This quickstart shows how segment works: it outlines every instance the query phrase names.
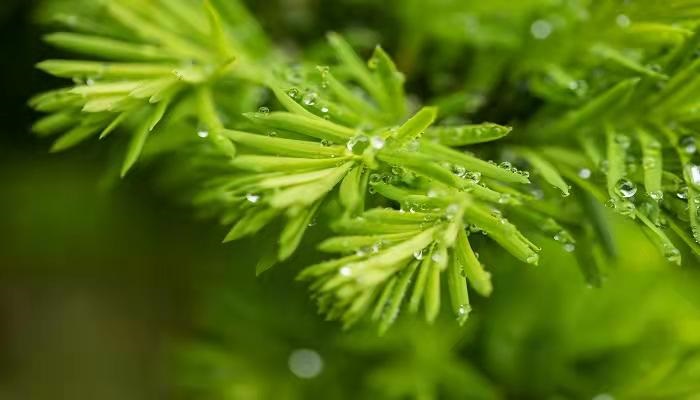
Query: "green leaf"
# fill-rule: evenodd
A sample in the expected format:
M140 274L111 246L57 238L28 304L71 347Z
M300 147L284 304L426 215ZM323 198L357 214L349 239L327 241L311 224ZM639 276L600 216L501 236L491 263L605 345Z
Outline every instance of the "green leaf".
M126 176L127 172L131 169L141 155L146 141L151 131L150 127L155 119L160 114L160 110L156 109L149 118L146 119L145 123L134 132L128 146L126 156L123 163L121 171L121 177Z
M32 130L37 136L46 137L59 133L71 127L76 122L76 114L72 111L64 111L51 114L42 118L33 124Z
M570 193L570 186L561 176L555 167L547 160L540 156L534 151L524 149L520 149L519 152L537 172L541 175L544 180L561 191L564 196L568 196Z
M437 108L433 107L424 107L415 114L396 131L393 135L398 146L404 146L413 140L419 138L428 127L433 124L437 116Z
M379 326L379 333L384 334L397 318L399 311L411 282L411 280L420 262L417 260L413 260L399 273L398 278L392 292L388 302L385 306L384 311L381 316L381 320Z
M233 60L234 54L226 32L221 20L221 18L215 7L210 0L206 0L204 4L210 28L210 36L215 48L217 51L220 59L224 62L229 62Z
M339 190L339 199L345 210L346 216L353 216L361 212L364 207L364 199L366 190L367 179L362 166L356 166L347 174L341 183Z
M575 130L581 127L590 127L597 122L601 122L609 115L626 104L629 98L637 86L640 80L639 78L632 78L620 82L598 96L594 98L581 107L566 114L566 115L542 128L539 134L540 138L545 138L557 135L562 135Z
M318 159L306 158L284 157L257 155L240 155L230 162L235 167L242 170L256 172L272 172L276 171L285 172L294 172L308 170L315 170L331 168L348 161L348 157Z
M447 279L450 297L453 311L460 325L464 324L467 319L471 309L468 292L466 279L462 276L461 269L456 257L452 256L451 255L447 271Z
M274 137L233 130L220 130L224 136L241 145L247 146L268 154L273 154L296 157L323 158L345 156L345 148L338 146L323 146L319 143L297 140Z
M51 45L89 56L115 60L155 61L168 59L168 55L163 53L158 47L145 44L137 44L109 38L86 34L63 32L59 32L44 36L44 40Z
M296 186L287 189L281 190L273 194L269 200L270 206L278 208L285 208L293 205L300 206L307 206L324 196L328 193L342 180L353 165L350 161L334 169L324 177L317 180L317 181Z
M425 132L424 138L428 140L433 140L445 146L454 147L458 147L481 143L489 142L503 138L511 132L512 128L490 123L475 125L447 126L436 126L428 128Z
M90 137L95 135L101 128L100 124L80 124L63 135L57 140L56 140L51 148L51 152L58 152L66 150L77 145Z
M248 118L257 124L273 129L278 129L301 134L302 135L337 143L344 143L355 135L355 131L351 129L317 117L313 117L285 112L273 112L268 114L258 113L249 113L243 114Z
M389 103L389 107L396 119L402 118L406 111L406 104L403 86L405 81L404 75L398 71L393 61L384 51L380 46L377 46L369 62L371 68L375 70L376 77L383 88Z
M525 184L530 183L529 179L525 176L514 172L506 168L501 168L497 165L489 163L478 158L425 140L421 142L421 152L432 156L440 160L461 166L470 171L479 172L485 177L493 178L493 179L507 183L521 183Z
M484 296L489 296L493 290L490 273L486 272L470 246L468 238L464 228L459 230L455 244L454 253L454 257L458 264L453 268L463 267L464 274L474 289L480 294Z
M602 43L598 43L591 48L592 53L606 60L608 60L632 71L657 80L667 80L668 76L655 71L641 64L635 60L628 57L619 51Z
M441 272L439 266L433 263L430 263L429 267L424 294L425 314L426 321L429 323L433 323L439 313L440 307L440 278Z
M224 240L224 243L230 242L256 233L280 214L280 210L272 208L262 207L257 207L247 211L245 215L235 224L226 236Z
M376 81L366 66L348 43L341 36L336 33L331 32L327 36L330 44L334 49L339 60L347 69L348 73L355 78L380 105L387 105L386 96L381 85Z
M663 172L663 163L662 146L660 142L645 130L639 130L639 136L642 147L643 156L642 165L644 173L644 181L647 194L654 200L659 201L663 196L662 182Z
M305 209L295 210L296 212L291 215L288 214L289 218L280 235L278 257L279 261L283 261L289 258L296 250L301 242L303 236L316 214L321 203L320 201Z
M431 262L432 248L424 257L423 261L420 264L417 278L409 302L408 308L411 313L416 313L418 310L424 295L428 279L428 276L431 270Z
M174 66L165 64L147 63L107 63L91 61L55 60L47 60L37 64L37 68L50 74L55 76L67 78L80 77L99 77L103 79L115 79L148 78L159 77L172 75Z

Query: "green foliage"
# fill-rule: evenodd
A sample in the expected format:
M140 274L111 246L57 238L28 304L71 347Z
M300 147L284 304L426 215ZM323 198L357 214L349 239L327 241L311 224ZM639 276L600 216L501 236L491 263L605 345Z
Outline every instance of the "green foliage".
M74 79L75 86L39 95L30 102L35 109L50 113L33 127L42 136L59 135L52 150L64 150L95 136L128 135L122 177L144 154L178 161L172 172L191 186L188 192L198 209L231 227L225 242L254 235L269 242L256 270L259 274L297 254L309 226L321 223L334 232L319 244L320 251L339 255L306 268L298 276L309 283L321 312L349 327L367 314L385 332L405 305L411 313L423 309L426 321L434 322L446 297L457 320L462 324L471 310L468 288L486 297L493 291L490 277L475 252L472 239L483 234L522 263L538 264L540 247L527 236L551 237L575 255L589 284L600 285L604 268L617 254L603 204L635 220L670 262L681 264L681 242L697 257L700 252L700 163L697 159L698 97L696 16L700 3L678 0L661 7L656 2L550 1L507 2L433 1L426 16L424 2L410 1L381 8L399 23L397 62L412 73L406 78L386 51L377 45L366 63L341 34L331 33L316 53L292 62L274 49L242 5L228 1L151 1L111 0L89 11L87 19L70 19L72 31L47 35L46 42L89 58L85 61L51 60L40 63L39 68L58 77ZM446 79L452 84L433 84L438 69L459 60L463 51L477 60ZM540 106L517 117L507 113L520 96L517 86L523 84L529 89L524 99ZM406 95L406 79L429 82L418 104ZM516 129L487 121L490 108L499 111L497 121L514 125ZM78 23L99 16L106 18L103 24ZM463 31L450 28L454 19L462 21ZM432 66L427 51L441 54ZM515 100L500 92L509 89Z

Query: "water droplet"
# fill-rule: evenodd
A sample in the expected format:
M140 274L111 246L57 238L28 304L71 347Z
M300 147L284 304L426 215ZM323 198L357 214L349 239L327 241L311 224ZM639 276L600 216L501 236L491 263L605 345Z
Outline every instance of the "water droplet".
M354 154L358 155L363 153L369 144L369 139L364 134L360 134L347 141L346 148Z
M590 169L586 168L579 169L578 176L583 179L588 179L591 177L592 173Z
M246 195L246 200L251 203L256 203L260 200L260 196L255 194L250 193Z
M615 398L611 395L607 393L600 393L593 397L592 400L615 400Z
M684 187L679 188L679 190L676 194L679 199L686 200L688 197L688 190L689 190L687 186L682 186Z
M198 137L203 138L203 139L208 137L209 136L209 132L207 130L200 129L197 133Z
M413 140L407 144L405 148L407 151L412 152L418 151L420 147L420 142L417 140Z
M269 115L270 111L271 110L267 107L263 106L258 109L258 116L264 116L262 117Z
M343 276L348 277L352 275L352 271L351 268L347 267L343 267L339 269L339 274Z
M553 28L551 23L545 20L539 19L541 20L537 20L531 25L530 30L531 33L534 38L539 40L543 40L547 38L552 34Z
M313 226L317 225L317 219L315 218L313 218L308 224L309 227L313 227Z
M464 176L464 178L473 182L473 183L477 183L481 180L481 176L482 176L480 172L477 172L467 171Z
M371 184L376 184L381 182L382 180L382 176L379 174L378 174L374 173L376 174L371 174L369 180Z
M697 149L697 145L695 137L689 135L682 137L679 141L679 145L683 150L686 154L692 154L696 153Z
M292 88L287 91L287 95L293 99L297 99L299 95L299 90L296 88Z
M439 264L440 263L444 261L443 258L444 256L441 254L437 252L436 252L432 254L431 259L434 262Z
M539 255L535 253L533 253L526 258L526 262L530 264L537 265L539 261Z
M445 210L445 215L447 220L450 221L454 220L454 219L458 214L460 210L460 208L458 204L450 204Z
M615 186L615 193L623 198L630 198L634 196L637 192L637 188L635 184L627 179L619 179Z
M512 164L510 162L506 161L505 161L501 163L500 162L499 167L507 170L511 170L512 168Z
M471 307L468 305L460 305L457 310L457 314L461 317L465 316L469 314L471 310Z
M457 176L461 178L463 178L465 177L467 172L466 168L460 165L456 165L452 166L452 172Z
M686 177L691 185L696 189L700 190L700 166L692 164L688 164L685 168Z
M630 26L631 25L631 21L629 17L627 15L623 14L618 14L615 20L617 25L622 28L626 28Z
M381 150L385 145L385 141L382 137L378 136L372 136L370 139L370 144L373 149L377 150Z
M306 94L305 95L302 100L303 103L308 106L312 106L315 105L317 100L318 96L315 92L310 92Z
M628 149L630 147L631 143L629 136L621 134L617 134L619 135L615 135L614 141L622 148L624 149Z
M652 192L648 192L649 197L654 200L657 201L659 201L663 199L663 192L661 191L650 191Z
M312 379L319 375L323 369L323 361L320 355L316 351L308 349L296 349L290 355L288 361L288 365L291 372L296 376L302 379Z
M327 139L322 139L321 141L321 145L325 147L328 147L332 145L333 143L333 142Z
M279 134L275 131L269 131L268 134L268 136L273 137L275 137Z
M571 243L565 243L563 247L565 251L570 253L575 251L575 244Z
M416 260L423 260L424 256L422 248L421 250L414 252L413 255Z
M673 246L667 245L664 249L664 257L665 257L667 261L674 263L680 263L681 261L681 254L679 250Z
M322 107L321 107L320 111L325 114L329 112L329 108L325 106L324 106Z

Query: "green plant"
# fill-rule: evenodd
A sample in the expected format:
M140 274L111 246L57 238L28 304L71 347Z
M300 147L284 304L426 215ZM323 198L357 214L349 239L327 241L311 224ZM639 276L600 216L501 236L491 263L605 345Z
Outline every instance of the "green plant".
M226 241L257 234L268 239L257 269L259 274L296 253L308 228L318 222L334 232L317 246L321 251L341 255L303 269L298 278L309 281L322 313L349 326L368 313L383 332L393 323L403 303L413 313L422 306L427 320L433 322L440 309L442 288L446 285L455 318L463 323L471 310L467 286L485 297L492 293L491 279L472 247L473 237L484 234L523 263L538 264L539 248L522 231L558 240L566 251L575 253L589 283L599 286L603 268L617 254L603 203L636 220L670 261L681 264L681 253L675 243L682 242L696 257L699 253L700 169L695 160L698 99L696 14L700 6L692 1L676 0L663 8L650 1L627 4L576 1L559 8L547 1L525 2L511 13L512 26L496 17L503 4L484 5L438 0L431 15L401 48L398 60L418 76L436 72L418 62L432 40L456 42L478 56L469 79L450 77L456 88L432 85L418 107L404 92L405 77L383 49L377 46L366 64L341 35L329 34L328 43L296 64L274 48L253 19L237 1L152 1L113 0L96 7L89 18L63 18L77 33L50 33L48 43L88 56L89 61L51 60L38 64L43 71L76 81L75 86L39 95L30 102L38 110L51 113L33 126L40 136L59 135L52 150L64 150L94 136L128 136L122 176L144 155L172 161L173 180L187 183L196 208L232 227ZM466 9L488 24L476 24L474 41L443 27L441 17L462 15ZM410 30L421 2L386 7ZM512 116L507 113L521 98L541 102L535 110ZM532 91L524 95L512 88L524 80ZM460 58L459 52L439 58L446 63ZM513 35L512 25L529 31L529 35ZM515 125L514 133L507 127L487 120ZM513 95L499 96L503 86ZM497 119L487 118L492 110L498 111Z

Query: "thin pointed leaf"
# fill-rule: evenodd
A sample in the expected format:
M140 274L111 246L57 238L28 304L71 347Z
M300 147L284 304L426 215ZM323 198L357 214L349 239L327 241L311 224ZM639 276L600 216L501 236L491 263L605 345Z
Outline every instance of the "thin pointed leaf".
M500 139L506 136L511 132L512 128L491 123L485 123L477 125L445 126L436 126L428 128L425 132L424 138L428 140L433 140L445 146L454 147L458 147L488 142Z
M452 307L459 324L462 325L467 319L471 310L467 286L467 281L461 272L461 268L455 257L453 255L450 259L447 271L447 280Z

